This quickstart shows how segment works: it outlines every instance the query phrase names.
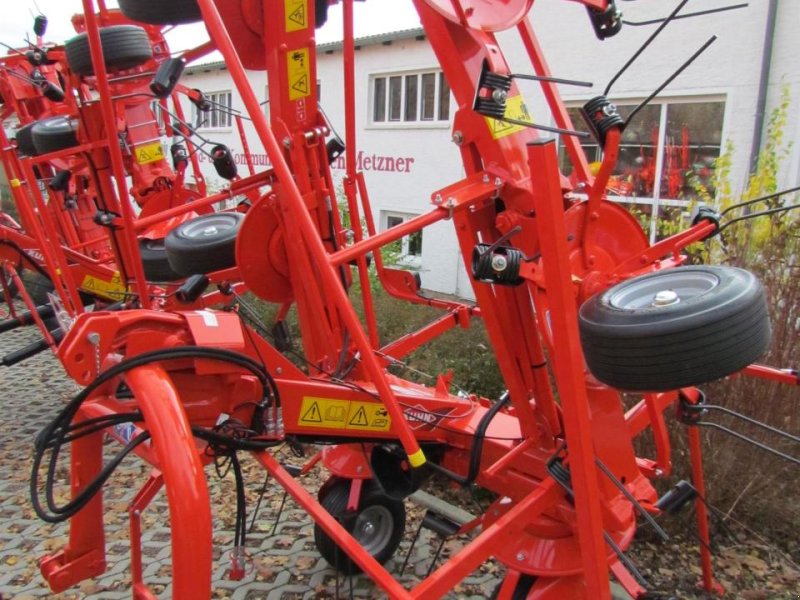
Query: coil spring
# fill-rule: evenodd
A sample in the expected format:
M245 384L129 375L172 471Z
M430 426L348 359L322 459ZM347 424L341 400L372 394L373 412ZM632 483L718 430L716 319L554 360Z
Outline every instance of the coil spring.
M606 134L612 129L617 128L624 129L626 122L619 114L616 105L610 102L606 96L597 96L586 103L581 109L581 113L587 125L601 146L605 145Z
M232 155L228 147L223 144L218 144L212 148L210 153L212 157L213 165L219 176L225 179L230 180L234 179L237 175L238 169L235 163Z
M473 105L473 110L485 116L499 119L504 116L506 107L506 97L512 86L512 76L490 72L488 62L484 61L481 74L477 86L475 98ZM488 96L482 96L481 91L488 92Z
M515 286L521 284L524 280L519 276L520 266L524 258L521 251L515 248L501 246L494 248L489 244L480 243L475 246L472 253L472 275L475 280L502 285Z

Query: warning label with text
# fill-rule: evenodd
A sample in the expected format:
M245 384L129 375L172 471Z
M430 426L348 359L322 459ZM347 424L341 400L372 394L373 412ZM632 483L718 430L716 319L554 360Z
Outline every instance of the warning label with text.
M287 53L287 69L289 88L289 100L296 100L310 96L310 74L309 49L306 47L293 50Z
M111 281L101 279L89 274L86 274L80 285L80 289L101 297L113 300L119 300L124 298L127 292L127 289L122 280L119 272L115 272Z
M298 426L369 431L389 431L391 424L391 419L385 407L378 403L314 397L304 397L298 420Z
M292 32L307 28L308 20L307 0L285 0L285 32Z
M532 119L525 104L524 99L520 94L513 97L509 97L506 102L506 107L504 117L508 119L512 119L517 121L532 122ZM485 118L491 132L492 137L496 140L512 134L524 130L526 126L519 124L506 122L488 117Z
M137 147L134 149L136 161L140 164L145 164L162 160L165 158L162 145L160 141L157 141Z

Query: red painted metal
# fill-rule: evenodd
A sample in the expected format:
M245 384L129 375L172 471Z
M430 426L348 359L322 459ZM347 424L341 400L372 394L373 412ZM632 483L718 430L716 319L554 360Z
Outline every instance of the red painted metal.
M197 599L210 598L210 578L212 554L211 542L212 532L210 504L203 468L197 451L186 452L196 446L182 402L166 372L158 366L144 366L128 372L127 380L137 398L152 438L160 463L169 506L172 540L172 561L173 595L177 598Z
M533 192L538 201L541 245L546 281L556 283L546 291L550 300L550 316L553 329L561 333L560 343L553 358L556 381L562 402L565 436L572 458L572 481L575 495L580 547L588 597L601 599L610 598L605 544L602 535L603 527L600 513L599 494L590 435L591 430L587 392L583 381L583 362L575 316L577 309L571 289L570 269L566 242L567 234L563 221L558 216L562 209L562 201L559 186L556 149L553 141L529 145L529 163L531 167Z
M471 109L484 67L499 76L510 74L496 30L516 28L536 74L551 75L527 15L533 0L414 0L424 29L458 104L452 132L464 164L465 177L431 194L432 210L387 231L377 232L363 172L357 170L356 63L352 0L344 3L343 72L346 218L342 216L324 142L331 128L317 106L314 3L309 0L197 1L212 40L182 54L188 62L219 49L271 165L260 171L252 160L240 116L235 116L249 174L208 195L195 152L174 168L163 157L140 163L135 150L160 136L147 92L148 77L169 54L161 27L145 26L155 58L129 72L108 73L103 61L99 28L130 21L101 1L82 0L86 14L73 20L77 30L87 32L96 75L82 78L71 72L60 48L45 76L54 83L63 72L69 94L62 107L0 72L0 91L9 99L0 118L17 117L23 124L58 113L79 119L78 146L35 157L21 157L2 132L0 153L22 221L0 220L0 263L19 286L16 264L40 265L48 271L73 322L55 351L69 376L86 386L113 365L146 352L189 346L234 351L260 364L274 377L281 403L267 404L257 378L237 365L200 357L161 361L129 371L86 401L75 419L106 417L139 408L144 418L130 429L152 437L133 452L155 469L130 506L134 598L154 598L143 579L140 513L162 485L166 488L172 537L173 596L180 600L211 596L211 516L204 471L208 447L192 435L192 428L215 428L224 413L253 428L252 439L277 444L288 439L327 442L302 470L321 463L334 477L352 481L347 508L356 511L376 445L402 446L407 458L398 460L399 478L426 462L420 444L436 447L442 467L494 492L498 499L468 527L481 526L481 534L409 591L369 555L268 450L254 452L256 459L390 598L439 598L491 556L503 563L510 573L498 597L509 598L522 573L537 576L529 599L608 598L610 573L635 597L645 591L604 540L605 533L624 551L632 541L637 518L629 496L655 514L656 493L649 480L669 475L672 455L663 414L679 400L676 392L649 394L624 413L620 394L585 373L577 327L577 306L590 296L634 275L683 264L685 247L714 233L716 225L705 221L651 246L633 217L605 197L619 150L620 130L608 131L601 170L593 177L577 140L567 137L565 144L580 190L559 173L554 143L525 127L505 129ZM388 244L444 220L452 220L467 270L475 244L501 242L523 254L517 286L473 282L476 304L422 295L412 272L385 266L379 251ZM249 199L236 243L236 266L207 274L211 287L200 298L182 305L174 293L179 282L164 286L146 281L139 251L140 238L161 239L179 224L238 194ZM468 327L472 318L482 318L511 401L487 423L490 400L450 393L450 375L439 375L435 385L416 384L388 372L387 367L454 327ZM103 497L98 495L72 519L67 548L42 561L42 573L56 592L104 570ZM227 307L244 289L280 305L274 323L283 324L295 306L307 369L301 370L262 335L263 323L250 323L243 306ZM382 340L374 309L367 257L372 252L379 282L394 298L443 310L441 316L395 340ZM102 432L72 442L72 485L76 492L100 470ZM77 223L57 192L40 193L33 166L50 176L61 168L90 181L78 195ZM122 311L107 312L99 294L95 311L83 311L80 295L88 281L118 282ZM266 68L270 95L269 123L244 68ZM554 84L542 81L542 90L558 127L573 127ZM200 103L203 95L178 83L171 97L158 102L184 121L181 98ZM753 364L741 373L797 386L798 374ZM705 495L699 434L689 427L694 485ZM655 459L636 456L631 440L648 430L654 435ZM557 484L548 467L555 457L570 474L570 492ZM706 545L701 551L705 589L717 589ZM354 310L353 266L358 270L364 325ZM697 504L698 528L705 545L710 540L705 505ZM525 101L513 82L506 102L522 111ZM108 224L95 224L90 209L94 202L108 215ZM193 136L188 127L165 122L164 133ZM608 0L575 0L594 11L608 10ZM625 494L597 468L600 462L624 483ZM477 432L485 427L476 471L472 455ZM122 380L133 393L129 400L112 394ZM134 153L119 148L119 134L124 133ZM118 430L107 428L110 438L128 442ZM588 192L584 202L573 191Z

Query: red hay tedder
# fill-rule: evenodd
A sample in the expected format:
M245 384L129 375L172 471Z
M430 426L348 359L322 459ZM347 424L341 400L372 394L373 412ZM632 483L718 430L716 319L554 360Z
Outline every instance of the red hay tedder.
M703 410L704 395L695 386L736 373L798 385L797 373L752 364L770 344L770 328L762 286L750 273L730 267L687 266L683 249L720 231L719 215L705 208L689 229L651 245L633 216L605 197L625 122L604 94L584 105L583 116L605 152L599 170L590 169L556 85L568 82L552 77L528 17L533 0L414 0L420 19L458 105L452 134L467 176L431 194L431 210L385 232L376 232L364 179L357 169L353 0L344 0L344 140L336 136L317 104L315 28L325 21L330 0L119 0L120 10L108 10L102 0L82 0L84 13L72 19L78 35L62 45L44 44L44 19L36 18L36 43L0 58L0 116L18 123L13 141L0 132L1 152L20 222L4 214L0 226L2 281L10 313L0 330L36 322L44 340L2 359L7 366L50 347L82 390L37 438L31 489L35 510L47 522L70 521L68 544L39 563L50 589L58 592L105 571L102 485L123 457L132 452L153 466L150 476L129 506L134 599L155 598L143 579L140 515L161 488L166 490L172 545L173 598L186 600L211 597L212 521L204 466L227 456L243 489L237 452L249 452L313 519L318 551L341 572L364 571L390 598L440 598L491 556L508 569L496 598L609 599L611 575L635 598L648 597L647 585L625 555L640 519L653 518L695 498L705 590L718 589L712 573L699 434L692 423ZM470 544L410 590L381 565L396 551L406 523L403 501L431 472L491 491L496 498L484 513L456 530L476 532ZM482 318L507 389L499 400L452 394L446 376L430 388L390 374L387 367L451 328L468 327L472 318ZM182 96L207 112L210 100L179 82L184 65L215 50L221 53L271 166L240 175L228 147L202 138L183 115ZM451 220L473 281L476 304L423 296L413 273L383 265L379 249L436 222ZM395 298L440 309L441 317L412 333L381 346L369 279L371 256L381 285ZM687 423L694 477L659 499L651 480L671 475L671 454L664 413L676 407ZM315 498L272 453L283 443L324 447L304 467L321 462L331 474ZM211 40L175 57L162 35L166 27L203 20ZM623 24L614 0L571 0L584 5L598 38L613 36ZM531 124L515 79L538 80L556 127ZM533 75L512 75L495 33L516 28L529 57ZM286 317L291 306L297 311L306 365L300 369L286 357ZM59 449L70 445L71 501L59 505L53 492ZM199 170L197 152L206 153L228 185L221 193L208 194ZM264 324L240 296L246 291L280 306L274 323ZM266 69L269 87L268 119L247 79L245 69ZM559 172L555 142L541 131L561 133L574 173L572 183ZM343 216L329 165L343 152L345 168ZM230 577L244 574L244 529L238 526ZM636 456L632 440L647 430L655 439L655 458ZM106 435L124 446L115 459L104 464L102 450ZM625 412L620 391L640 392L643 400ZM17 290L29 310L16 312L10 297ZM235 117L246 156L249 151L239 115ZM363 321L353 309L357 290Z

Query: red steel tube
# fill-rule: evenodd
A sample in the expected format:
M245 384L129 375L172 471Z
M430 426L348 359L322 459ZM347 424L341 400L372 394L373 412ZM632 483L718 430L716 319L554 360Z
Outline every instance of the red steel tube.
M287 194L287 207L300 227L310 256L319 267L319 274L331 299L340 311L340 317L351 334L354 343L360 352L362 362L392 418L395 431L413 467L421 467L425 462L425 456L405 419L402 411L346 294L340 283L323 244L316 232L316 229L279 145L267 123L258 101L248 82L246 73L213 0L197 0L205 23L223 56L260 139L272 163L276 174L285 187Z
M442 220L448 217L447 209L438 209L420 215L391 228L352 245L329 256L330 263L335 266L341 265L366 254L401 238L411 233L418 231L431 224Z
M173 597L180 599L202 600L211 598L212 528L210 502L205 476L188 420L179 397L166 371L156 364L136 368L127 373L127 382L134 392L158 457L165 484L169 508L172 552Z
M581 555L588 599L611 600L608 568L600 503L600 493L595 465L588 397L585 383L584 364L578 332L577 311L567 245L568 238L563 216L563 207L555 142L551 139L528 144L528 156L537 209L537 222L541 244L542 259L553 331L560 333L558 347L552 361L563 414L565 436L569 451Z
M97 17L94 11L93 0L83 0L87 36L89 41L90 53L95 69L95 74L105 129L108 140L108 150L111 160L123 222L126 230L122 238L126 256L132 264L123 266L130 277L130 268L133 273L140 301L145 307L148 297L147 284L136 239L134 225L134 216L130 202L122 157L116 137L116 126L107 73L104 62Z

